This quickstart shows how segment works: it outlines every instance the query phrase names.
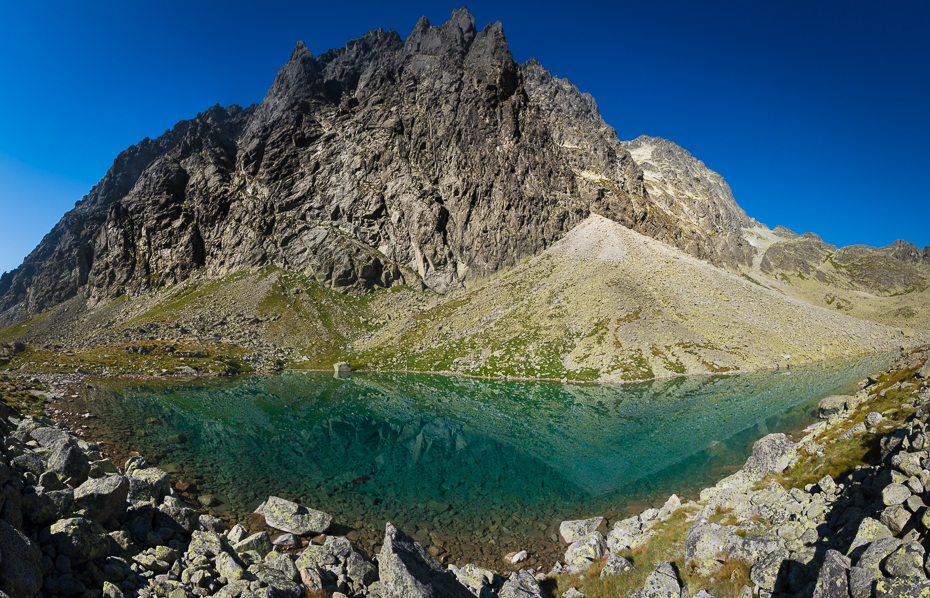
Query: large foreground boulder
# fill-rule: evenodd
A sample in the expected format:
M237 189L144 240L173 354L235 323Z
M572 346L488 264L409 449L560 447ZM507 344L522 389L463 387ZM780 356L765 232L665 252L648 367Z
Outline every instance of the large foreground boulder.
M470 591L459 582L454 574L441 565L418 543L388 522L386 526L386 534L379 558L381 596L385 598L474 598Z
M677 574L671 564L667 562L664 562L659 564L653 572L649 574L643 587L632 595L636 598L678 598L681 594L681 586L678 580Z
M57 554L68 557L72 565L76 565L107 556L110 544L106 531L99 523L84 517L73 518L60 520L51 526L51 539Z
M752 453L745 463L744 470L752 476L757 479L769 474L780 473L789 467L797 456L797 446L781 433L766 435L754 443Z
M272 495L268 500L259 507L256 511L264 516L267 525L279 530L298 535L315 535L325 533L330 527L332 520L330 515Z
M89 479L74 490L74 500L77 508L85 510L88 516L96 521L103 523L112 519L117 519L126 512L130 484L126 477L118 475L113 475L95 479Z
M43 575L40 550L30 539L5 521L0 520L0 591L4 591L11 596L30 598L36 595L43 583Z
M65 482L73 486L77 486L83 483L87 479L90 468L90 464L88 458L78 447L71 444L65 443L52 453L48 462L48 469L60 475Z
M498 594L498 598L544 598L546 595L533 575L526 571L521 571L512 575L510 579L505 583Z

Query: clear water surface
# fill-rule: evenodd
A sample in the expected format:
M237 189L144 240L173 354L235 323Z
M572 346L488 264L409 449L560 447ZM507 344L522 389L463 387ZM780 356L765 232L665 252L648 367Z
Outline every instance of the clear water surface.
M741 467L755 440L771 432L799 429L810 422L818 400L831 393L855 391L854 382L890 363L891 356L873 356L732 376L687 377L636 384L606 385L481 380L431 375L354 373L347 380L320 373L292 373L213 379L105 382L92 407L108 430L127 439L130 448L197 479L197 494L212 493L235 511L246 511L273 493L331 513L339 522L362 531L374 546L387 519L425 540L454 537L479 549L488 543L526 547L534 542L547 543L560 520L602 514L625 516L630 505L661 502L674 492L687 497ZM180 433L187 442L170 443Z

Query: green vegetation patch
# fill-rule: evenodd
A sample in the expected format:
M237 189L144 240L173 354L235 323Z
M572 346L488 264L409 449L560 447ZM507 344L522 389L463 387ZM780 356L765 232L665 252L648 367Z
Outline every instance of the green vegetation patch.
M29 347L11 360L10 367L32 373L132 374L158 375L177 374L201 374L227 375L253 371L243 357L249 351L232 345L193 342L136 341L132 342L83 348L60 348Z

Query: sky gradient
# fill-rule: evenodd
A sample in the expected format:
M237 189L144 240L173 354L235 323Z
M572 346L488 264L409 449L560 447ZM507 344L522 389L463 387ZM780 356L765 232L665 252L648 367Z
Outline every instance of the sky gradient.
M782 224L797 232L815 231L831 244L883 246L901 237L922 247L930 245L930 115L930 3L902 1L886 6L863 2L678 2L598 3L581 1L569 3L469 2L478 28L500 19L516 61L537 57L544 67L596 97L602 115L623 140L645 134L672 139L725 178L746 213L772 227ZM146 137L154 137L211 106L259 103L299 39L316 55L376 28L395 29L404 39L424 13L434 25L446 21L457 4L414 2L293 3L270 0L261 4L182 2L13 3L5 7L0 39L0 110L4 116L0 131L0 272L16 267L63 215L102 178L118 153Z

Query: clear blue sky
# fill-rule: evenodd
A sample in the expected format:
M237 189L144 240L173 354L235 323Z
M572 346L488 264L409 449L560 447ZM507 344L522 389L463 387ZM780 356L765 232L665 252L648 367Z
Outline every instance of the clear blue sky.
M798 232L815 231L830 243L884 245L902 237L923 247L930 244L930 3L923 1L880 3L859 1L827 2L546 2L472 2L467 5L479 27L500 19L515 58L521 62L534 56L555 75L566 78L596 98L605 119L624 140L647 134L672 139L724 176L747 213L772 227L781 223ZM260 101L299 39L316 55L376 28L394 29L405 38L423 13L435 24L443 23L459 4L431 2L174 2L7 2L0 28L0 114L0 272L17 266L42 237L102 176L120 151L218 103L247 105Z

